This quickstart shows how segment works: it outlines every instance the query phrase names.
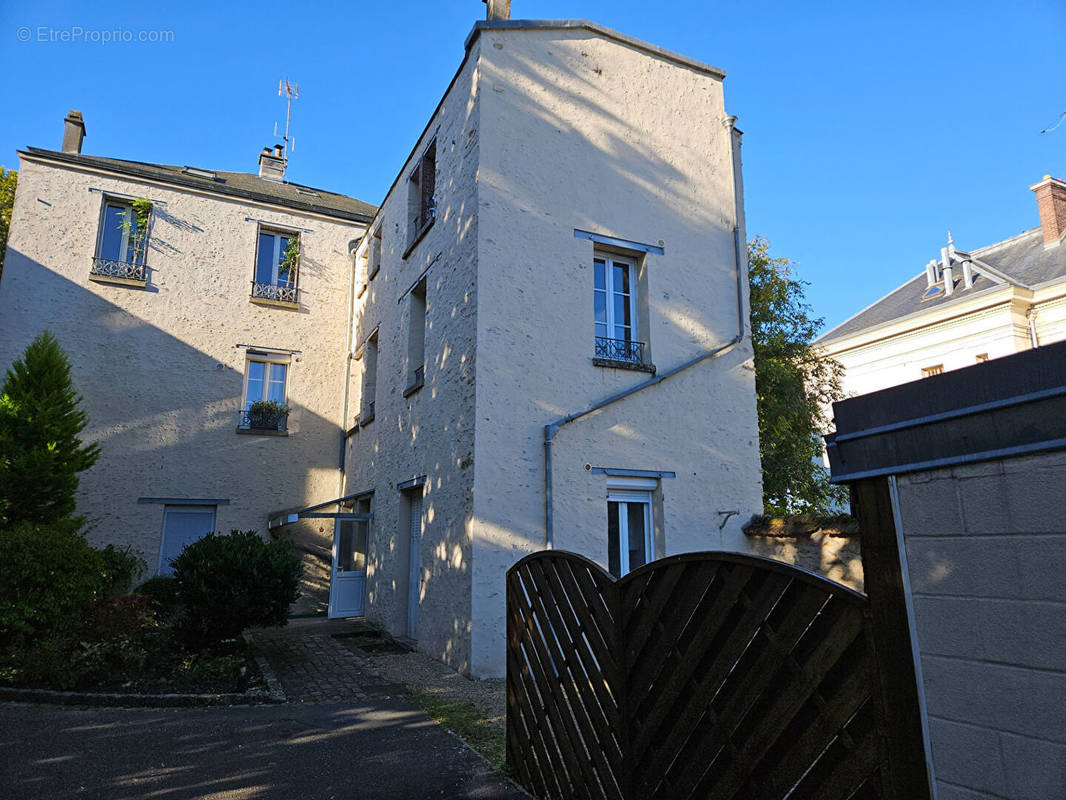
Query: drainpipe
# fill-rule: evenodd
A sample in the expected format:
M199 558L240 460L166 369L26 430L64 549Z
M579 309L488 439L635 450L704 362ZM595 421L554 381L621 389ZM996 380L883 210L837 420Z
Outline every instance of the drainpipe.
M1036 327L1036 320L1037 312L1035 308L1031 306L1027 311L1027 315L1032 348L1038 348L1039 344Z
M736 280L737 318L738 327L736 336L724 344L702 353L682 364L637 385L609 397L582 411L574 413L546 425L544 431L545 545L546 549L554 549L552 487L552 447L554 435L561 427L595 412L622 399L642 391L721 353L741 342L744 338L745 320L743 300L743 282L744 270L742 266L739 196L740 192L738 182L739 131L735 129L736 116L729 116L724 122L730 136L731 156L730 162L733 187L733 205L734 217L733 234Z

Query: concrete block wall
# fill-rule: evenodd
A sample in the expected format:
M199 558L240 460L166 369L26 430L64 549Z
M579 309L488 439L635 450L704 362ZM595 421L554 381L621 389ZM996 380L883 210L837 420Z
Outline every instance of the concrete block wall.
M1066 797L1066 517L1061 509L1066 492L1066 453L1060 452L950 468L899 477L899 497L936 775L940 800L991 798L1030 800Z

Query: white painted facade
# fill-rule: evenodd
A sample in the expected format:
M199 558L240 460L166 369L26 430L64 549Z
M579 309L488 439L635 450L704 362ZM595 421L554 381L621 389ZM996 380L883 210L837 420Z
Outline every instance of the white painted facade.
M333 520L289 514L322 503L324 513L372 514L365 556L365 614L466 674L495 677L504 674L505 572L522 556L547 547L545 427L578 413L552 435L553 547L584 553L605 566L690 551L751 549L741 527L761 509L761 482L748 306L739 133L725 109L721 71L586 22L479 22L455 78L370 225L224 198L24 157L0 300L9 317L0 327L0 359L10 362L47 323L69 354L103 458L82 480L79 511L96 521L95 541L131 545L152 562L166 503L137 503L140 498L218 498L216 529L252 528L295 537L310 554L311 591L328 594ZM105 194L150 198L155 205L147 287L116 286L88 280ZM247 436L234 431L247 379L247 345L276 349L289 359L289 436ZM248 299L260 219L303 231L299 308L264 307ZM629 265L610 290L627 291L628 337L645 345L639 357L603 362L593 312L598 258ZM631 553L610 554L608 518L644 535ZM604 400L638 386L638 392L584 415Z
M306 506L338 496L339 435L344 386L336 365L344 362L350 267L349 242L361 238L364 224L235 198L68 163L37 151L21 154L19 181L0 291L0 363L6 368L44 328L55 334L73 366L73 380L90 422L82 437L101 446L100 461L80 477L77 511L88 518L90 542L129 547L146 561L150 574L159 567L165 508L210 500L216 530L255 529L265 534L270 512ZM96 281L89 273L102 231L102 207L108 198L148 198L153 204L146 259L147 279L142 286ZM299 230L302 249L297 307L286 308L250 302L259 227ZM263 357L287 363L288 435L250 435L238 431L251 353L258 348L276 351ZM327 580L320 552L308 561L308 591ZM306 546L321 552L324 546L312 536Z
M418 603L418 647L475 676L504 674L504 573L520 557L546 547L544 426L651 379L649 372L594 365L594 258L601 253L618 255L635 265L637 338L660 375L735 338L738 328L737 263L741 270L743 339L719 355L559 429L552 440L554 547L583 553L608 567L608 470L636 471L646 481L653 531L648 531L654 556L708 549L748 550L741 526L762 508L754 382L747 307L743 222L738 138L725 111L720 72L586 24L516 23L475 29L464 63L368 232L357 257L368 265L375 232L382 230L381 267L357 301L353 329L357 357L350 384L353 394L364 394L368 337L377 336L374 420L349 436L346 494L372 490L374 521L368 555L368 615L403 635L414 602ZM436 220L409 253L409 176L432 141L436 141ZM425 385L405 396L410 370L411 288L425 275ZM407 496L397 487L425 477L416 591L411 592ZM629 242L611 249L584 237L586 232Z

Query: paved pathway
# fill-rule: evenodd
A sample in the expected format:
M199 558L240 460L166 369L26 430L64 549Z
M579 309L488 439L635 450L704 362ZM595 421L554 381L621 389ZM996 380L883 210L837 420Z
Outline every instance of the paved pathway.
M381 694L374 688L382 682L369 667L368 662L349 644L358 633L372 630L358 621L314 619L292 620L286 627L251 631L249 636L256 653L264 658L281 684L289 702L352 702L366 699L369 694Z
M245 707L150 709L95 709L0 703L0 795L7 800L56 800L60 798L99 798L103 800L158 800L162 798L208 798L212 800L309 800L433 798L521 799L529 797L495 775L479 756L401 699L370 698L352 706L321 703Z

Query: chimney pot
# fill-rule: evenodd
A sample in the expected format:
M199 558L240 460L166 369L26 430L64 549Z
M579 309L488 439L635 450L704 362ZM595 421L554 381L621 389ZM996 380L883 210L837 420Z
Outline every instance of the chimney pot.
M1044 244L1045 248L1058 246L1066 236L1066 183L1049 175L1045 175L1042 181L1030 187L1036 196Z
M962 265L964 288L970 290L973 286L973 278L972 263L969 261L964 261Z
M260 178L277 182L283 182L286 170L287 159L282 154L282 145L264 147L258 158L259 167L258 174Z
M953 272L951 264L951 258L947 247L941 248L941 259L944 282L944 292L946 297L952 295L954 288Z
M82 143L86 134L82 111L71 109L64 120L64 131L61 150L66 153L80 154L82 149Z
M482 0L487 4L486 19L491 20L510 20L510 0Z

